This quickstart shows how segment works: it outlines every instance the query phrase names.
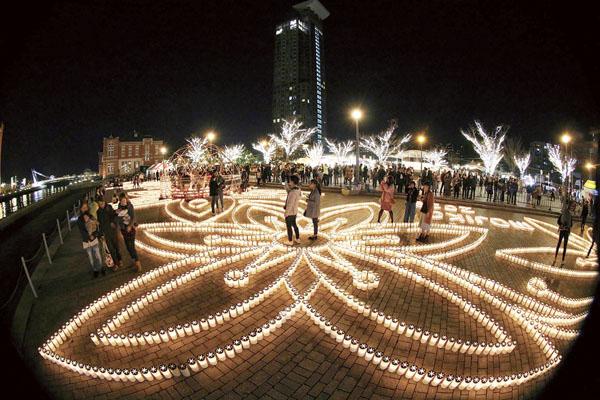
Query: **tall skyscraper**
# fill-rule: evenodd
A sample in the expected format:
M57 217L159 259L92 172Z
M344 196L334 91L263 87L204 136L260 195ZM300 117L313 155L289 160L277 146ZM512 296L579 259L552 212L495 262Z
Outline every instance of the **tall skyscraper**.
M293 6L291 16L277 26L275 30L274 84L273 93L273 110L272 114L274 130L278 130L283 119L290 118L296 118L303 122L305 128L316 127L316 133L313 140L318 142L322 141L326 134L327 125L326 116L326 90L324 69L322 64L323 56L323 21L330 14L318 0L308 0Z

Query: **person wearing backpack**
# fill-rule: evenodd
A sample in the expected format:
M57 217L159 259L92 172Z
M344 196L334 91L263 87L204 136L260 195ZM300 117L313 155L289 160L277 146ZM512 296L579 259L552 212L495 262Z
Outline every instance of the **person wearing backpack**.
M564 267L565 256L566 254L569 236L573 223L572 214L575 208L575 202L571 200L563 209L557 221L558 227L559 237L555 252L555 256L553 261L552 266L554 266L556 262L561 242L563 243L563 247L562 260L560 267Z
M423 184L422 191L423 189L422 200L423 204L421 210L421 232L416 240L420 242L426 242L428 239L428 237L432 220L434 208L434 198L433 194L430 189L430 184L427 182Z

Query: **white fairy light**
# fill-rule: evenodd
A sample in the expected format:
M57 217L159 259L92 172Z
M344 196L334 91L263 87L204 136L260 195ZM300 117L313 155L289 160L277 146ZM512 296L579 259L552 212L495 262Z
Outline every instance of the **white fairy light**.
M252 144L253 149L261 153L264 163L270 163L275 153L276 147L271 139L270 141L262 141Z
M423 152L423 157L425 161L429 163L433 169L437 170L449 166L445 158L447 154L447 151L442 149L436 149L432 150Z
M565 157L561 154L561 150L560 145L553 145L547 144L548 155L550 161L554 167L561 175L562 182L565 182L574 170L575 168L576 160L572 158Z
M520 173L520 177L523 178L526 176L526 171L529 166L530 162L530 153L528 153L520 157L515 155L514 157L514 161L518 168Z
M336 143L335 141L325 138L329 151L334 155L336 162L341 165L346 164L350 154L354 149L355 143L350 140Z
M188 148L186 154L194 165L201 164L205 162L206 154L206 145L209 141L205 138L201 139L197 137L193 137L195 138L187 139L188 144Z
M406 143L410 141L411 135L408 134L399 139L393 136L397 127L395 121L392 121L389 127L377 135L361 138L360 147L375 155L379 163L385 163L390 157L394 156L398 157L402 150L402 146Z
M379 207L376 203L345 204L322 209L320 240L325 243L303 248L287 248L280 243L285 235L281 210L285 196L284 190L251 191L225 198L229 205L223 213L211 218L204 213L208 203L203 200L158 202L146 206L162 206L174 221L141 223L138 242L141 250L174 259L127 282L105 294L84 308L66 323L38 349L41 357L71 371L93 378L132 382L139 382L184 377L234 358L269 336L278 334L286 322L300 311L329 336L340 350L353 352L378 368L410 380L447 389L474 391L517 386L550 372L562 359L550 339L571 340L578 335L578 330L566 328L582 321L586 313L575 314L553 307L550 303L569 308L589 305L590 299L569 299L550 291L538 281L530 281L527 288L536 297L531 297L470 271L445 263L448 258L473 251L486 239L489 229L480 226L484 221L497 228L515 231L539 230L547 234L554 234L553 226L527 217L524 222L492 218L484 220L468 207L444 206L443 211L450 220L464 218L461 224L433 224L430 232L450 239L421 246L400 246L398 235L417 233L417 224L402 223L384 226L372 222ZM415 363L402 362L367 343L371 338L354 338L333 325L311 303L311 297L321 288L328 291L354 312L370 319L395 334L435 349L475 356L490 356L511 353L518 345L500 323L508 317L540 351L543 364L509 376L456 376L426 369ZM88 335L94 346L122 346L134 348L174 341L214 329L262 306L264 300L279 290L286 290L294 301L249 332L200 355L155 366L124 367L115 370L99 365L85 365L60 354L60 348L88 322L98 321L97 314L111 306L119 310ZM353 286L361 290L371 290L381 285L381 270L397 275L442 297L482 327L493 341L479 343L412 325L375 309L348 292L320 268L321 263L351 276ZM287 262L288 268L276 276L275 280L249 297L201 319L158 328L153 332L121 332L123 324L157 300L174 295L206 274L216 271L222 275L229 290L247 286L258 273ZM291 277L300 265L306 265L315 278L303 293L294 285ZM169 233L201 235L204 244L167 239L160 235ZM367 218L353 225L343 216L353 211L368 212ZM590 244L588 240L572 233L577 254ZM502 251L500 257L516 263L516 255L532 251L518 249L512 252ZM311 228L309 219L300 216L298 222L302 232ZM496 320L486 310L491 308L503 318ZM250 223L242 222L240 214ZM228 216L232 222L222 222Z
M305 149L306 156L309 160L309 162L312 167L316 167L320 165L322 161L324 153L323 147L321 143L314 143L313 145Z
M303 124L295 119L290 120L284 120L279 135L273 134L269 135L273 142L278 146L283 149L286 159L286 160L305 143L309 140L316 131L315 127L305 129L300 127Z
M223 150L222 154L226 162L233 163L237 163L237 162L242 155L244 151L245 147L243 144L237 144L235 145L230 145L232 146L227 145L223 146Z
M476 120L475 122L475 126L470 127L468 131L461 130L461 132L466 139L472 143L475 151L479 156L483 163L487 174L494 174L497 166L503 157L503 148L502 144L505 139L508 128L501 125L496 127L493 134L488 134L485 130L480 122Z

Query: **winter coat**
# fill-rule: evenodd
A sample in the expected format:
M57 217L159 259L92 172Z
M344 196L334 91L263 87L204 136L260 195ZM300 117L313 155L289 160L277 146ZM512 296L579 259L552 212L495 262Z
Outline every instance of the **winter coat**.
M319 218L320 214L320 201L321 195L316 188L309 193L307 200L307 206L304 215L305 217L313 219L315 218Z
M298 187L294 187L290 189L289 188L284 208L284 215L285 217L289 216L293 216L297 215L298 211L298 206L301 195L301 191Z

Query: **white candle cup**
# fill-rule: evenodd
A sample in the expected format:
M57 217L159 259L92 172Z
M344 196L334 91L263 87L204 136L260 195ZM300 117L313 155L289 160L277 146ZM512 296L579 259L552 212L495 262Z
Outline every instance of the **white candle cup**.
M358 346L357 355L359 357L364 357L367 351L368 347L369 346L364 343L362 343Z
M435 387L436 387L441 384L444 380L445 376L443 373L439 373L435 375L435 377L431 380L430 384ZM429 371L432 372L434 371Z
M371 347L368 347L364 356L365 360L369 362L373 360L375 353L375 349Z
M227 358L232 358L235 356L235 352L233 347L231 344L227 344L225 347L225 354Z
M179 365L178 369L181 376L188 377L191 375L191 372L189 368L187 363L183 363Z
M177 377L181 376L181 372L178 366L174 363L169 363L171 364L168 364L169 371L171 372L172 376Z
M419 382L424 379L425 375L426 377L426 372L424 368L420 368L416 371L418 372L413 376L413 381L418 382Z
M412 379L416 374L418 369L415 365L411 365L408 369L405 374L405 377L408 379Z
M170 379L173 376L169 368L165 364L161 364L159 367L160 372L162 376L166 379Z
M216 356L219 361L225 361L227 357L226 356L224 349L218 347L215 351Z

